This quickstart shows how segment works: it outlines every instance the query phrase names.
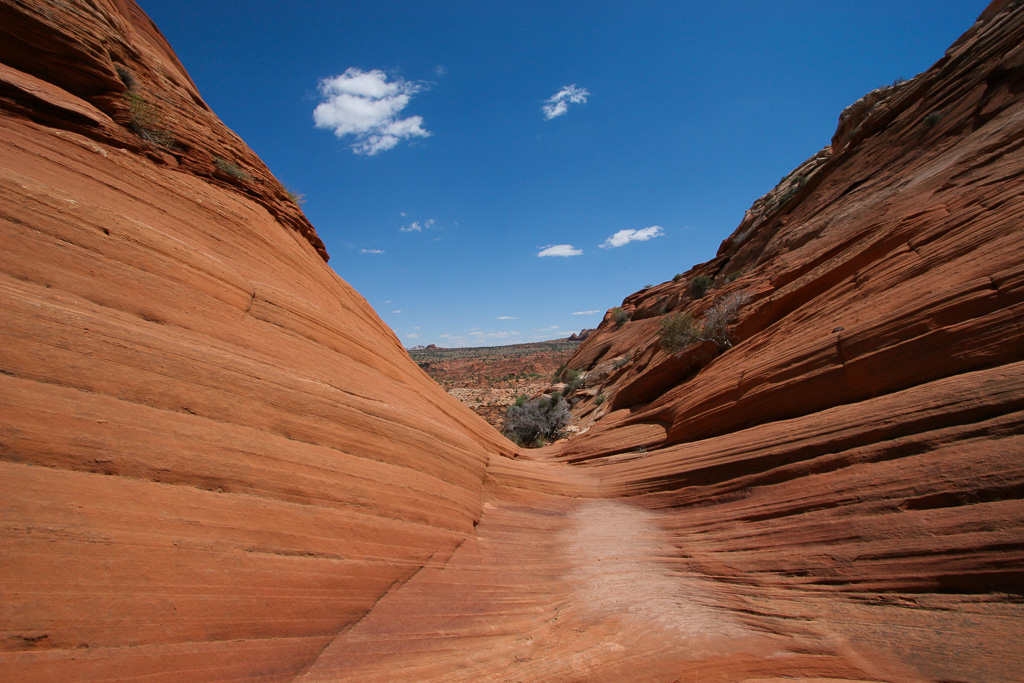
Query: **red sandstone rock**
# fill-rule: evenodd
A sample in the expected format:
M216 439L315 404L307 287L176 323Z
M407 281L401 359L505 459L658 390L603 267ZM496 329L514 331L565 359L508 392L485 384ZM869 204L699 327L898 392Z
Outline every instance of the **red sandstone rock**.
M585 434L565 444L519 453L421 372L363 299L328 269L316 234L262 163L210 113L164 39L137 7L127 1L0 4L0 340L0 587L0 671L7 680L157 679L464 681L1016 680L1024 654L1024 503L1024 241L1021 236L1024 117L1024 11L1000 0L925 74L846 113L836 140L758 202L713 260L623 302L632 319L620 326L609 318L581 346L569 366L588 371ZM735 346L717 357L714 345L669 357L656 342L663 310L703 314L721 293L742 290L754 295L735 328ZM163 92L148 142L132 128L126 80L137 90ZM691 302L686 283L697 274L719 277L723 287Z

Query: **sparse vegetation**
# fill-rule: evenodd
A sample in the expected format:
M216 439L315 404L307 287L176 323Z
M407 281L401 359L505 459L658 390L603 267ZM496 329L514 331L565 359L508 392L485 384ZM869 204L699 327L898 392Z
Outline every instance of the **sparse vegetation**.
M684 273L679 273L672 277L672 282L676 283L685 278Z
M629 313L621 307L612 308L612 318L615 324L620 327L628 321L630 317Z
M931 128L940 121L943 117L943 112L939 111L933 111L927 115L924 119L924 123L926 128Z
M174 139L170 132L159 127L159 115L148 94L140 88L132 87L123 94L129 110L129 128L136 136L145 141L161 147L170 148L174 146ZM125 70L126 75L122 76L122 80L129 79L125 82L134 83L134 78Z
M705 275L698 275L691 280L688 286L688 291L691 296L696 299L699 299L703 297L711 287L713 283L711 278Z
M302 206L305 202L305 195L304 195L293 190L291 188L285 187L285 192L291 201L298 206Z
M602 392L596 396L594 400L594 404L598 406L602 405L606 400L606 394Z
M736 320L740 308L750 300L750 295L745 292L736 292L718 299L705 315L702 324L698 324L688 312L665 317L662 321L659 340L663 349L669 353L679 353L695 343L703 341L713 341L721 351L732 346L728 328Z
M584 383L585 373L580 370L569 370L567 373L566 386L563 392L563 396L568 396L577 390L583 387Z
M623 367L631 361L631 355L628 353L621 358L617 360L613 363L613 369L617 370Z
M503 432L520 446L542 446L545 442L560 438L571 417L567 403L557 392L550 397L544 397L511 406L507 410Z
M220 157L214 157L214 165L221 171L226 174L240 180L247 181L251 179L251 176L241 169L237 164L227 161Z

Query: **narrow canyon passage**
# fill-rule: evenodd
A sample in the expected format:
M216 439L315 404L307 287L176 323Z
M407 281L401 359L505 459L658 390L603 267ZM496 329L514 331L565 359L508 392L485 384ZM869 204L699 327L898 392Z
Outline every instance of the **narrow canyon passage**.
M823 638L795 637L738 620L735 599L708 577L689 570L667 532L660 527L658 514L625 502L602 499L597 476L528 453L538 460L494 458L490 466L483 515L476 532L448 557L435 557L410 579L393 587L359 623L337 636L299 680L480 681L721 681L774 676L796 676L842 680L895 680L870 674L872 667L848 651L841 654Z

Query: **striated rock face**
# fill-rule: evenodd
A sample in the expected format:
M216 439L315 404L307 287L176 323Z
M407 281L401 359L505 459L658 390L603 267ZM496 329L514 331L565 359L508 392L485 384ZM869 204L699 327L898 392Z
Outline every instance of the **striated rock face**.
M714 259L669 282L635 294L622 303L632 318L620 327L607 319L570 360L569 367L590 371L593 385L609 397L602 406L584 408L589 431L560 450L558 458L600 473L604 493L659 512L687 566L717 577L747 602L751 622L778 610L778 598L842 624L851 643L874 645L901 659L910 675L947 680L1016 680L1020 675L1008 663L1024 658L1024 614L1018 606L1024 591L1024 435L1024 175L1024 13L1017 3L996 2L931 70L899 86L876 91L844 112L833 144L806 162L754 206ZM669 355L658 341L663 318L685 310L698 320L723 297L740 290L752 296L733 327L733 347L721 352L709 342ZM689 284L700 275L713 279L716 288L694 297Z
M317 234L259 159L208 110L162 37L134 3L98 2L0 2L0 335L0 545L0 670L6 680L73 680L166 674L169 681L293 675L311 662L333 637L363 616L382 595L430 560L444 558L470 534L480 515L483 472L491 454L512 452L512 446L423 374L365 301L329 269ZM132 128L127 86L117 69L156 110L145 122L153 135Z
M0 672L5 680L316 680L465 681L1019 680L1024 651L1024 272L1024 6L997 0L932 69L905 84L875 92L843 113L836 138L754 205L715 258L670 281L626 298L622 326L611 316L579 346L568 367L585 371L579 438L522 454L427 377L361 297L329 270L317 234L260 160L209 111L159 32L134 4L117 0L62 2L0 2L0 525ZM669 355L658 341L663 318L686 311L700 321L733 291L750 294L724 343L701 342ZM701 293L700 275L718 286Z

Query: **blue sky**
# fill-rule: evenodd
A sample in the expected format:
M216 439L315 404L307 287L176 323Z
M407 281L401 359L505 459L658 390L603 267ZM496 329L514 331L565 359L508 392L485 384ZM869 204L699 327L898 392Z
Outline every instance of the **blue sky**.
M306 196L304 210L331 253L330 265L362 294L407 345L493 345L557 338L599 323L604 312L644 285L659 283L713 256L751 204L806 158L830 142L840 111L869 90L928 69L984 9L986 2L895 0L884 2L510 2L268 2L256 0L203 3L145 0L139 2L162 30L213 110L254 149L283 183Z

